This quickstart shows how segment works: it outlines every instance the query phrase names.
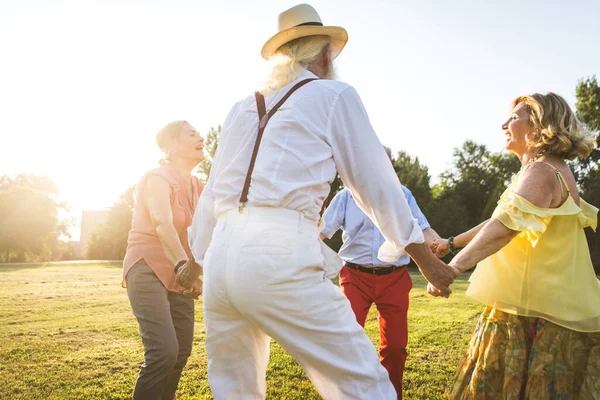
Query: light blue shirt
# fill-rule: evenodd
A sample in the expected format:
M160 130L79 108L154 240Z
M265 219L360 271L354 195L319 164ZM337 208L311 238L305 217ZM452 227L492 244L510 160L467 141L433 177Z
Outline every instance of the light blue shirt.
M393 263L381 262L377 257L378 252L385 239L373 222L368 218L356 204L350 191L346 188L336 194L323 216L325 227L321 233L330 239L335 232L341 228L343 244L339 251L340 257L345 261L367 266L379 267L395 265L406 265L410 262L410 258L406 253ZM430 226L410 190L403 186L401 186L413 215L417 220L422 231Z

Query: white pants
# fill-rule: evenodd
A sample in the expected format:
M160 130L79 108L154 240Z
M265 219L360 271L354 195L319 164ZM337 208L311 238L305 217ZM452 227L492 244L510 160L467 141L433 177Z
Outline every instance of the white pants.
M368 399L377 400L396 399L396 393L389 379L387 371L381 366L376 349L357 322L348 300L325 275L316 221L306 220L299 212L278 208L249 208L240 213L235 209L219 217L205 260L204 277L204 315L206 327L206 345L208 356L208 379L215 399L264 399L266 394L266 372L270 349L270 336L300 363L323 399Z

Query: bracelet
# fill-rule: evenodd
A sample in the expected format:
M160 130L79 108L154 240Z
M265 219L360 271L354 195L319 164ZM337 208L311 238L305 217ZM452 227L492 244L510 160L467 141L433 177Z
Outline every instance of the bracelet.
M176 264L174 268L174 272L176 272L182 267L189 262L187 261L189 260L181 260Z
M450 236L448 239L449 249L450 251L453 255L457 253L457 250L454 244L454 240L455 238L454 236Z

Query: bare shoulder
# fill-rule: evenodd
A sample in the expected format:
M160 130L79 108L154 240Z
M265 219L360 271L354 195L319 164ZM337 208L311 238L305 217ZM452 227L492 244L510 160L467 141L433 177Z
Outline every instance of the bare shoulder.
M542 208L547 208L551 206L555 197L555 193L556 189L560 189L557 180L555 171L551 165L539 162L534 162L524 167L514 192L536 206Z

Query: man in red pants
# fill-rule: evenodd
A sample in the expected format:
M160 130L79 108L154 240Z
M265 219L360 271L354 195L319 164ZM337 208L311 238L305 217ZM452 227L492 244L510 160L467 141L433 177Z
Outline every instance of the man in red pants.
M345 263L340 273L340 284L342 291L349 300L358 322L363 327L371 305L375 302L379 322L381 343L379 351L381 363L387 370L398 395L398 399L402 399L402 380L407 353L406 348L408 340L407 314L409 303L409 293L412 287L412 281L406 266L410 261L409 255L404 255L394 262L384 262L377 259L378 252L385 239L375 225L356 205L349 190L343 189L334 198L324 214L323 218L325 226L321 233L322 237L331 238L338 229L343 229L343 244L338 253ZM422 231L427 244L440 236L431 228L409 189L401 186L413 215Z

